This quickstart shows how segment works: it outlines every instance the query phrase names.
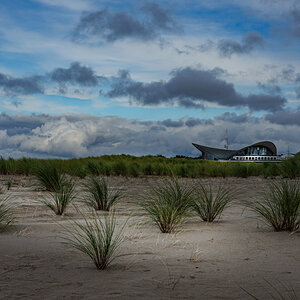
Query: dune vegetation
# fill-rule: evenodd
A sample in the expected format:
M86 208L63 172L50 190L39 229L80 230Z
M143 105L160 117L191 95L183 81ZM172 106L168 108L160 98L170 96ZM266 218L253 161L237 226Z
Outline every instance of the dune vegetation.
M35 158L8 159L0 158L0 174L9 174L38 175L41 183L43 179L45 165L50 164L63 173L78 177L83 178L89 175L119 176L135 177L148 175L167 176L174 176L191 178L212 177L239 177L246 178L250 176L262 176L266 178L270 177L281 176L287 178L295 178L300 176L300 153L294 157L283 161L279 163L271 162L256 163L254 162L232 162L210 161L203 160L199 158L190 158L182 157L166 158L162 156L146 156L138 157L127 155L106 155L98 157L77 158L67 159L33 159ZM50 172L49 174L55 182L55 172ZM46 189L52 188L45 186Z

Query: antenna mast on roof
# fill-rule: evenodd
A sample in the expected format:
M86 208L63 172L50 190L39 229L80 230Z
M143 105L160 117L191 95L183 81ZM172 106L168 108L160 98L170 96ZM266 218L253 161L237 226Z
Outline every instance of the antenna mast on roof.
M229 147L228 146L228 131L226 128L225 142L225 143L224 147L227 151Z

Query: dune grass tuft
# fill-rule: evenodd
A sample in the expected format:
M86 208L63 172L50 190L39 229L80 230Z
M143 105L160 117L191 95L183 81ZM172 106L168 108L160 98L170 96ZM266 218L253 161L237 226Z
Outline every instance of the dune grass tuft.
M189 213L191 207L192 201L192 193L193 191L191 187L187 185L180 184L178 180L173 177L172 179L164 180L161 184L157 186L152 188L151 192L144 197L142 201L141 206L146 213L149 217L159 228L163 233L172 233L178 226L184 222Z
M37 187L40 188L45 189L50 192L59 191L64 184L67 180L65 174L61 173L57 167L49 162L45 162L45 163L36 169L35 175L37 182Z
M13 208L14 208L8 197L4 197L3 195L0 195L0 231L3 230L13 221L14 217L13 212Z
M83 216L83 222L75 221L77 220L72 221L72 226L69 228L65 227L66 231L64 238L68 244L83 253L84 253L90 257L97 269L104 270L117 258L124 255L120 254L119 250L121 245L124 240L124 236L123 234L126 223L122 225L120 229L117 230L116 225L116 219L114 213L111 213L102 217L103 219L94 212L89 220L86 216Z
M106 180L103 176L99 178L94 176L90 176L85 186L84 190L85 194L82 200L84 203L96 210L100 210L109 211L123 196L121 190L110 191Z
M246 202L246 206L253 210L261 218L276 231L294 231L298 229L300 224L300 188L299 181L293 181L283 180L279 183L270 183L269 188L264 194L263 200L257 200L253 202L249 201Z
M267 283L266 284L264 288L267 291L268 295L268 299L281 300L295 300L299 299L296 294L295 290L289 286L279 281L274 283L267 281L269 280L263 280ZM240 288L249 296L253 299L259 300L262 299L266 299L264 298L259 298L255 295L244 288L242 287Z
M54 211L56 215L62 215L65 211L68 205L75 199L76 195L75 188L75 184L70 180L65 179L63 184L60 185L59 189L51 192L49 192L49 196L39 200L41 202L47 206Z
M212 191L212 186L210 183L207 187L204 183L200 182L195 188L195 195L193 204L193 208L203 221L209 222L213 222L216 218L220 218L221 215L225 208L233 202L237 198L238 192L230 187L226 187L220 184L216 192Z

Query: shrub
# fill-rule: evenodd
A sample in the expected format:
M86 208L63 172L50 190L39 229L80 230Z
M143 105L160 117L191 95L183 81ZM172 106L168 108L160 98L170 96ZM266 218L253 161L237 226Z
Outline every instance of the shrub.
M6 175L7 173L8 175L8 164L6 160L2 157L0 155L0 174Z
M96 210L100 210L109 211L123 196L120 190L114 191L109 191L107 182L104 177L99 178L95 177L90 177L85 185L85 194L82 201L89 206Z
M102 170L101 165L96 162L92 161L90 161L87 163L87 167L89 171L92 175L96 175L98 176L102 174L103 174L103 168Z
M125 223L117 232L116 227L116 220L114 214L112 214L105 216L103 221L94 212L92 217L89 221L84 215L84 223L73 220L71 229L65 227L67 233L64 238L67 242L69 244L76 249L86 254L91 258L97 269L102 270L106 269L117 257L124 256L119 253L119 249L124 239L123 234Z
M129 166L129 172L130 176L134 177L138 177L139 175L139 169L140 169L138 164L134 162L135 163L131 163Z
M237 198L238 193L231 187L226 187L220 184L215 194L210 183L208 187L201 182L195 187L195 195L193 205L194 210L200 217L204 221L209 222L213 222L216 218L220 218L221 214L228 205Z
M19 174L23 174L27 176L29 175L31 171L34 164L33 160L25 157L21 158L22 159L17 160L17 167L16 172Z
M128 171L127 166L125 162L121 160L116 162L112 165L113 173L118 176L120 175L122 176L126 176L128 175Z
M294 158L289 158L285 160L280 163L281 173L283 176L284 177L288 178L293 179L300 175L300 163L299 159L296 158L298 157L292 157Z
M164 181L159 185L157 187L153 187L151 192L142 200L141 206L148 215L152 221L156 224L163 233L171 233L185 220L187 216L192 203L192 190L189 186L180 184L177 179L173 178Z
M36 178L38 183L37 182L37 187L46 189L48 191L52 192L56 191L60 191L62 186L65 184L67 180L65 174L62 174L55 165L50 163L51 162L46 162L36 170L35 175Z
M59 190L56 190L52 192L50 192L50 197L44 198L40 201L54 211L56 215L62 215L65 211L68 205L74 200L76 196L74 183L70 180L65 180L65 181L61 186L60 184Z
M154 174L154 170L152 164L151 163L147 164L144 168L143 171L145 175L152 175Z
M12 222L14 218L13 215L13 207L11 203L9 203L9 198L7 197L3 197L1 194L0 203L0 229L2 230Z
M283 180L279 183L270 183L268 191L265 192L262 200L258 200L253 202L247 201L246 205L255 212L268 224L273 227L275 231L294 231L299 228L300 220L300 189L299 182L291 182Z
M234 177L238 177L247 178L249 175L248 167L249 169L249 167L247 163L240 163L234 162L235 166L234 164L233 171L233 175Z

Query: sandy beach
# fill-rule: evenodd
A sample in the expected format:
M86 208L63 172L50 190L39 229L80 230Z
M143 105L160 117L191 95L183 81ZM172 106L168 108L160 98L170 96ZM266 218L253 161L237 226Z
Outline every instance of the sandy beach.
M65 244L62 239L63 229L62 225L69 224L71 218L81 219L81 215L72 207L68 208L66 215L59 217L36 200L44 196L46 192L34 190L32 177L14 176L0 176L0 185L6 190L5 184L9 179L13 182L11 189L5 192L17 205L15 222L9 229L0 234L0 299L7 299L231 299L251 299L243 289L253 294L260 299L270 299L271 284L284 290L283 286L292 288L300 296L300 233L276 232L254 217L253 213L238 204L229 207L218 222L210 224L201 221L199 217L194 216L187 220L176 234L161 234L159 229L148 221L139 207L140 196L148 191L150 186L155 184L162 179L158 177L141 177L137 178L109 177L108 181L111 187L126 187L126 198L115 207L119 225L129 219L125 230L126 239L121 249L122 253L131 254L117 259L107 270L98 271L88 257ZM260 177L244 178L211 179L213 184L223 183L243 190L239 200L258 198L269 181ZM79 203L75 204L84 212L87 209ZM191 179L182 179L186 182L198 182ZM80 190L80 179L76 179Z

